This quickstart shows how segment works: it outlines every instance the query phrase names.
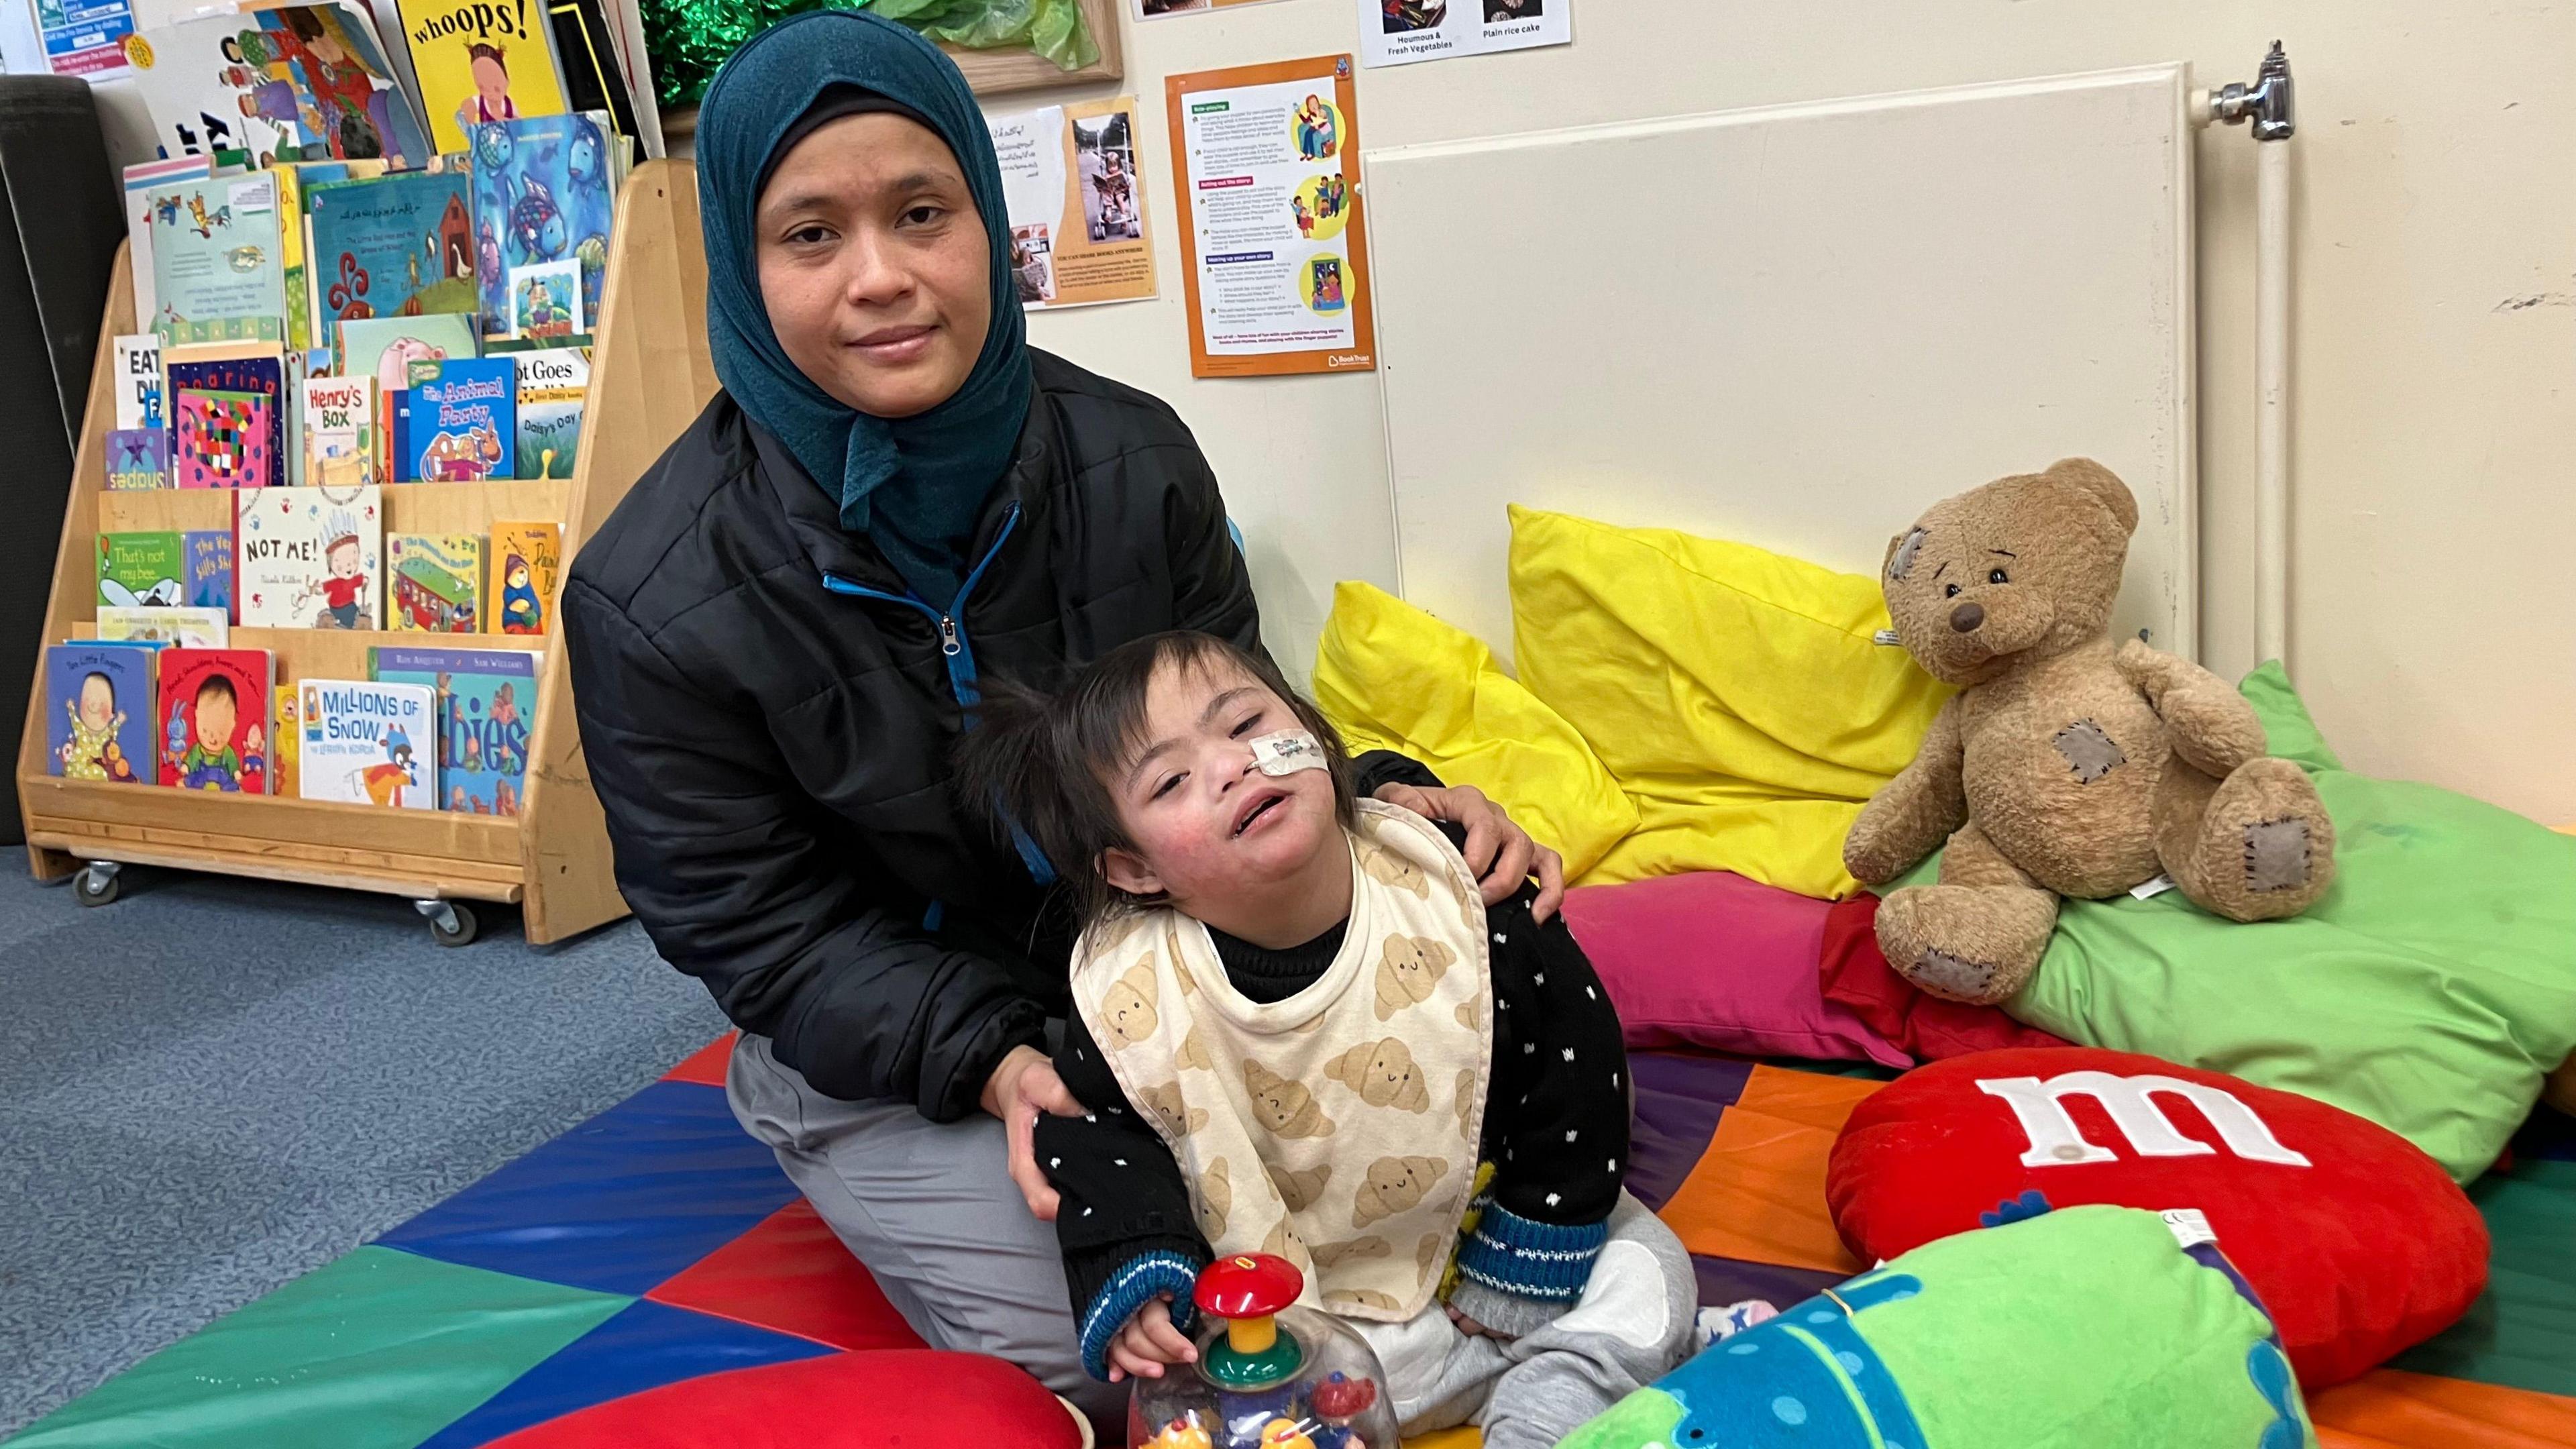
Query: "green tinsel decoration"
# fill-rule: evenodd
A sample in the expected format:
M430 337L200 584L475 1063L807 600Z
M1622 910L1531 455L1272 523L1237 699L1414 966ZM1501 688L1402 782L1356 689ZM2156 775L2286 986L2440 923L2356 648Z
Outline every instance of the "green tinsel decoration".
M643 21L662 106L695 105L723 61L745 42L785 18L812 10L870 8L935 40L974 49L1026 46L1069 72L1091 65L1100 54L1076 0L642 0Z

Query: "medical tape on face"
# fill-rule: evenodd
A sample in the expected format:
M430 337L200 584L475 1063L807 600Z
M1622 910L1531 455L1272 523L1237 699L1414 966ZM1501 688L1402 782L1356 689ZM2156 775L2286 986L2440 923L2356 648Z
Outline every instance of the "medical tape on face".
M1296 730L1255 737L1248 741L1255 763L1266 776L1279 777L1305 770L1327 770L1328 766L1320 741L1310 732Z

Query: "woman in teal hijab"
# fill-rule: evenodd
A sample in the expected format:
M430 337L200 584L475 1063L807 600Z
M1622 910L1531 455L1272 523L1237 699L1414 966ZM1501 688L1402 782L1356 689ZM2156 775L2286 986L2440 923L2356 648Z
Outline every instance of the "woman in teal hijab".
M701 106L697 143L710 342L723 388L579 552L559 606L587 763L605 812L621 891L666 960L701 979L742 1032L728 1074L731 1103L916 1330L934 1346L1000 1354L1114 1424L1123 1394L1083 1374L1067 1292L1082 1224L1050 1229L1056 1193L1028 1149L1041 1110L1113 1132L1139 1123L1083 1116L1046 1054L1066 1009L1071 927L1043 856L981 828L951 792L949 754L974 717L984 673L1039 682L1135 639L1186 627L1260 650L1259 616L1211 469L1169 405L1027 345L995 153L971 91L948 58L903 27L867 14L828 10L785 21L744 46L720 71ZM1360 790L1461 825L1490 903L1537 873L1553 909L1557 865L1487 801L1391 754L1358 761ZM1187 1222L1172 1224L1175 1252L1197 1243Z

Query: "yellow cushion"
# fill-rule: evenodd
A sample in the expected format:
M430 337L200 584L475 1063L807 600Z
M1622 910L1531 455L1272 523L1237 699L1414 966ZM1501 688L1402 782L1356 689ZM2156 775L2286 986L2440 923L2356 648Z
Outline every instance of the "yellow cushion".
M1535 838L1562 854L1569 878L1591 870L1598 859L1638 824L1638 812L1577 731L1505 673L1482 642L1369 584L1340 583L1319 647L1313 684L1316 701L1353 750L1381 748L1399 751L1423 763L1452 784L1472 785L1497 801Z
M1606 857L1588 878L1601 883L1685 870L1722 868L1811 896L1838 898L1859 889L1840 864L1841 841L1860 803L1909 762L1947 692L1898 649L1872 639L1889 621L1874 577L1843 574L1750 546L1656 529L1628 529L1514 506L1510 571L1518 675L1528 691L1572 725L1638 806L1645 830Z

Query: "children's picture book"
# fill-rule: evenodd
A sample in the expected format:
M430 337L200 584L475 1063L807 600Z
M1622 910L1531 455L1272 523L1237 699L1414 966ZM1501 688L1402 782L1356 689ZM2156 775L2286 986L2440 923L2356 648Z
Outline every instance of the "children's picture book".
M339 323L339 369L344 377L372 377L381 408L383 399L408 387L407 367L411 362L474 358L477 351L472 317L463 314L439 313L416 316L353 319ZM380 453L384 440L377 440Z
M590 370L590 355L588 349L566 347L508 353L516 369L517 391L516 475L521 478L570 478L577 454Z
M537 653L513 650L435 649L386 646L371 650L370 675L380 682L426 685L437 691L441 727L437 752L442 808L455 812L510 816L520 814L534 713Z
M150 426L109 431L105 437L106 461L106 487L112 491L137 491L168 487L168 433L156 422Z
M382 507L377 486L349 489L318 487L272 489L237 495L235 532L237 551L235 586L238 620L243 626L375 629L382 614Z
M58 777L109 783L153 784L155 651L104 642L77 642L45 649L48 773Z
M460 171L394 173L374 179L315 186L306 192L311 235L307 264L315 325L364 318L433 313L473 313L479 305L469 199L470 177Z
M495 521L491 538L492 584L496 633L543 634L551 628L551 612L561 571L561 526L551 521Z
M184 180L205 178L211 173L205 156L180 154L171 159L147 162L122 168L124 212L129 235L128 271L134 288L135 316L147 325L158 311L151 240L153 222L157 212L148 193Z
M253 488L267 486L278 446L278 418L272 413L272 400L263 394L181 389L174 398L176 426L173 436L177 485L182 488Z
M299 798L423 810L437 806L435 690L422 685L308 678L299 682L297 765Z
M639 136L630 80L632 70L625 63L618 34L600 0L547 0L558 60L565 82L567 110L605 113L616 136L623 138Z
M256 165L340 158L381 158L403 169L424 166L431 155L423 127L397 83L364 9L327 3L277 6L188 20L147 30L129 50L135 82L152 116L156 141L172 156L247 149Z
M269 710L274 686L272 656L266 650L173 648L158 651L159 782L166 786L231 793L268 794L267 760L271 741Z
M426 481L462 481L515 476L515 367L512 359L504 358L452 360L437 364L434 376L414 382L395 409L396 451L402 462L401 476ZM414 366L413 376L420 379L421 368Z
M577 261L565 260L510 268L508 290L511 336L560 342L582 331L581 267Z
M484 539L477 535L445 535L398 533L387 535L386 553L390 592L388 627L398 631L473 633L482 630L481 613Z
M276 180L271 174L189 179L146 190L144 197L151 208L155 306L152 328L167 341L282 340L284 317L283 268Z
M166 426L162 416L161 345L158 333L120 335L113 339L116 392L116 430L160 429ZM148 315L142 299L138 297L138 315ZM143 279L138 275L136 281L139 287Z
M216 610L229 617L233 607L234 545L230 529L185 531L182 535L185 573L182 580L186 607Z
M477 127L473 135L475 238L483 287L482 310L486 335L513 335L522 300L552 303L551 289L530 300L520 297L521 270L570 261L580 266L580 300L571 306L565 333L580 333L601 302L614 208L614 136L606 117L595 113L548 116ZM553 310L540 325L553 327Z
M229 621L223 609L172 606L167 608L103 606L97 610L96 628L99 641L152 643L191 648L228 648Z
M303 439L305 451L305 479L308 486L353 487L377 481L374 462L374 411L375 381L371 373L352 376L308 377L303 384Z
M435 144L442 153L464 152L469 149L468 129L479 125L563 114L567 108L552 42L552 27L541 0L401 0L399 11Z
M300 687L293 683L278 683L273 688L273 743L270 760L273 792L281 796L300 798L300 778L298 768L301 706Z
M164 352L165 394L174 421L170 455L174 479L182 487L272 487L286 484L283 420L288 397L286 360L275 342L172 346ZM194 423L182 428L180 393L216 394L239 405L229 409L199 406ZM252 397L261 401L255 409L246 402ZM248 461L255 450L259 461L255 466Z
M185 603L185 551L181 533L174 531L104 533L97 535L96 572L101 607L147 608L182 607Z

